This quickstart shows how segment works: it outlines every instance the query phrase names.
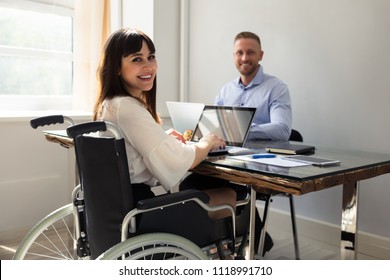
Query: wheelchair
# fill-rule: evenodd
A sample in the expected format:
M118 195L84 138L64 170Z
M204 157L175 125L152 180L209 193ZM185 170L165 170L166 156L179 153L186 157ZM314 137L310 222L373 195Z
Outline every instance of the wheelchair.
M85 122L77 125L72 124L66 130L67 136L73 140L80 183L72 192L72 202L54 211L34 226L22 241L14 255L14 259L94 259L103 260L126 259L202 259L224 259L228 256L238 259L244 259L249 223L249 211L243 211L238 215L233 207L227 204L215 206L208 205L209 198L206 193L193 189L172 193L168 193L136 202L132 198L132 185L130 179L124 140L119 129L110 122ZM39 126L64 122L67 118L49 116L30 121L34 129ZM210 213L218 213L222 211L229 213L221 218L211 218ZM249 198L239 204L248 204Z

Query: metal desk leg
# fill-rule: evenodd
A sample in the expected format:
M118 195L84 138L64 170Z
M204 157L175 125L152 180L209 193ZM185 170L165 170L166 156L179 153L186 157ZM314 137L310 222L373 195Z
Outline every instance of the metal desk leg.
M264 245L265 241L265 235L267 232L268 213L269 205L271 199L270 195L265 201L263 217L262 221L263 223L263 229L261 230L260 237L259 248L255 248L257 249L257 254L259 259L263 258Z
M266 232L267 232L268 218L269 203L271 202L271 196L266 196L265 200L264 198L265 203L263 217L262 216L263 227L260 234L259 246L260 247L255 249L257 249L257 253L258 259L262 259L263 258L263 254L262 253L264 249Z
M300 258L300 253L299 246L297 229L296 224L295 211L294 200L292 194L287 194L288 198L289 196L290 206L290 214L292 226L293 235L294 243L294 248L295 252L296 260L299 260Z
M357 259L357 220L358 184L356 181L355 183L345 184L343 186L342 210L341 231L341 249L340 254L341 259Z
M250 215L249 234L249 240L248 253L250 261L255 259L254 243L255 237L255 221L256 201L256 191L251 188L250 195Z

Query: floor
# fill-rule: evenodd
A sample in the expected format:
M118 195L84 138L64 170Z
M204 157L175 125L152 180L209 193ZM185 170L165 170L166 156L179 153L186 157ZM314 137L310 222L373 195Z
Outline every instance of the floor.
M300 256L302 260L340 260L340 248L336 246L332 246L300 235L299 242ZM274 246L271 251L266 253L263 259L272 260L283 259L287 260L291 260L295 259L294 246L292 238L289 231L287 234L277 230L278 229L271 226L269 226L269 231L272 237L274 242ZM358 259L370 260L374 258L369 256L358 254Z
M336 260L340 259L339 247L335 246L331 246L327 244L301 236L299 238L300 255L302 260ZM280 230L274 225L269 225L268 229L274 241L274 246L270 252L267 252L263 259L270 260L291 260L295 259L294 248L293 241L291 237L291 233ZM10 260L12 257L20 241L20 238L15 238L6 242L2 241L0 245L0 260ZM368 260L373 259L372 257L363 255L358 255L358 259L363 259ZM19 235L23 236L23 232Z
M15 233L13 238L11 239L4 240L4 238L0 238L0 260L8 260L12 259L13 256L15 251L24 235L28 232L24 231L20 231L22 232Z

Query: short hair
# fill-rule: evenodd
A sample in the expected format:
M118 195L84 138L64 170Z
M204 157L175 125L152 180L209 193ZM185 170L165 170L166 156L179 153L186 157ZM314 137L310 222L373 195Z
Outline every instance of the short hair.
M238 40L241 39L252 39L256 40L259 44L261 50L261 41L258 35L252 32L246 31L244 31L239 33L235 36L234 43Z

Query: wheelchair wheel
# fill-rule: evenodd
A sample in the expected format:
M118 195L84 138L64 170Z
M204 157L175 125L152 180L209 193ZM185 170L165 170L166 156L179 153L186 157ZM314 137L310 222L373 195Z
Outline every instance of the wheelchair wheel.
M23 259L33 259L46 260L50 259L65 260L77 259L76 241L74 234L74 222L73 205L69 204L58 209L47 216L34 226L22 241L17 250L13 258L14 260Z
M195 244L189 240L174 234L162 233L150 233L146 234L143 234L126 240L114 246L97 258L101 260L113 260L117 259L136 260L207 260L209 259L205 253Z

